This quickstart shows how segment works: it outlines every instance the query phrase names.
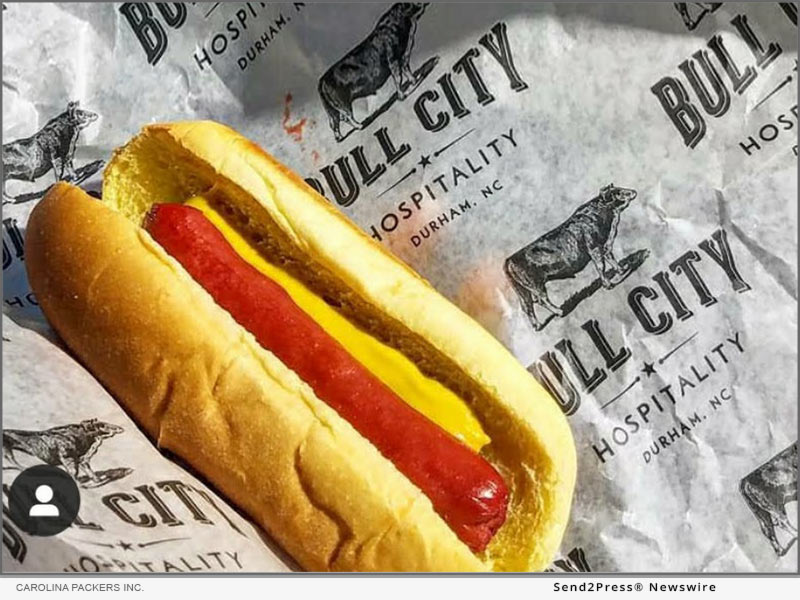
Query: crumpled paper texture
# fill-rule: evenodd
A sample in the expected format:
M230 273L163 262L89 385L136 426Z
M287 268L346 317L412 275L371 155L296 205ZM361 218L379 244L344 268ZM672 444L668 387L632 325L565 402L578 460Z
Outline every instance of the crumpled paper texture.
M3 314L3 428L6 433L22 430L43 431L39 439L46 443L71 445L76 449L89 439L100 442L94 452L81 455L79 461L90 466L94 479L82 471L77 479L81 495L81 506L76 524L54 537L31 537L4 519L3 565L7 571L118 572L241 572L265 570L284 571L291 562L251 524L214 491L178 463L162 455L99 383L53 340L32 329L21 327ZM15 447L12 460L24 468L38 464L41 459ZM9 483L19 470L9 469L11 460L4 458L4 484Z
M192 119L216 119L246 134L318 188L341 210L492 332L552 392L573 425L580 468L571 521L554 571L795 571L797 563L797 31L795 3L418 4L414 5L309 3L3 4L4 332L3 428L41 430L94 418L122 425L126 433L103 441L94 470L134 469L123 477L87 491L89 511L82 520L103 522L103 532L70 528L54 543L24 538L29 550L23 561L4 545L5 568L61 571L79 563L81 556L108 556L102 570L131 570L110 558L129 554L163 572L167 558L216 569L268 571L292 566L212 491L150 445L108 395L55 344L33 330L48 331L25 280L22 239L29 212L53 180L68 179L99 193L102 163L147 122ZM111 520L101 496L177 479L214 499L213 527L181 513L182 526L147 529ZM131 551L89 543L142 545L166 537L190 538ZM239 552L220 566L205 554ZM35 154L50 147L55 161ZM3 470L6 485L16 472Z

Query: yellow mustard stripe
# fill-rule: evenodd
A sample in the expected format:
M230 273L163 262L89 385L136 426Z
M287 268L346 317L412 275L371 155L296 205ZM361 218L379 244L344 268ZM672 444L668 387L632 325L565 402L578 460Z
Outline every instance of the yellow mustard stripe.
M202 211L209 220L213 223L242 258L262 273L280 285L301 309L313 318L324 330L341 344L350 354L407 403L477 452L491 441L488 437L466 403L453 392L439 382L424 375L413 362L400 352L359 329L298 280L285 271L267 261L236 231L225 220L203 197L197 196L188 200L187 204Z

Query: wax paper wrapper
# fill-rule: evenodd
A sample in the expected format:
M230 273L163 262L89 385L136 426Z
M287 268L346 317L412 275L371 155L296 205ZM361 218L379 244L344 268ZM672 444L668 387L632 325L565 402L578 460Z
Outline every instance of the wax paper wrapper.
M207 485L172 460L163 456L92 376L54 342L33 329L24 328L3 315L3 396L8 400L3 411L4 473L4 498L10 473L49 460L46 449L59 448L64 456L77 456L81 504L77 521L69 528L54 537L31 536L17 528L4 512L3 566L6 571L121 572L241 572L259 570L286 570L285 564L290 564L256 528L231 507ZM35 435L26 435L33 428Z
M795 3L489 4L247 3L3 4L4 304L10 318L45 327L25 278L23 237L28 213L55 180L69 180L99 196L101 171L111 152L149 122L207 118L225 122L266 148L501 340L554 397L571 421L580 461L571 520L554 571L785 571L797 568L797 9ZM238 551L241 564L224 563L229 570L271 570L280 564L227 504L148 445L110 399L76 366L68 376L67 356L34 333L16 329L4 348L3 428L38 432L95 419L122 427L125 433L106 439L91 461L95 472L128 473L87 491L90 512L80 518L106 528L101 532L72 527L52 542L32 541L24 558L6 541L5 564L21 570L79 568L80 555L125 556L123 548L90 547L89 542L141 545L167 538L190 538L137 550L137 556L173 557ZM145 510L145 488L175 501L158 483L173 478L206 493L221 510L202 504L213 527L182 511L180 527L158 522L150 529L114 520L101 499L109 493L131 494ZM109 559L102 568L129 570ZM6 485L16 472L3 470Z

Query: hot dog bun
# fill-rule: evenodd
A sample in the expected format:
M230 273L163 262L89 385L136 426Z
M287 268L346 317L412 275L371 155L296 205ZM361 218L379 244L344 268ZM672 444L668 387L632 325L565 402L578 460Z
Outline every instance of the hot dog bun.
M26 260L31 285L45 314L69 346L161 446L182 457L267 530L304 568L312 570L445 571L480 570L539 570L550 564L568 520L576 469L574 444L566 420L553 400L499 342L335 210L323 197L251 142L226 127L210 122L151 125L115 155L105 172L102 204L67 184L57 184L36 207L28 223ZM183 201L199 192L218 199L233 210L243 229L263 242L258 248L299 276L361 327L410 356L426 374L443 382L469 403L492 441L482 452L502 474L511 489L511 505L506 522L482 555L474 555L435 513L429 500L366 440L213 301L201 287L138 226L152 203Z

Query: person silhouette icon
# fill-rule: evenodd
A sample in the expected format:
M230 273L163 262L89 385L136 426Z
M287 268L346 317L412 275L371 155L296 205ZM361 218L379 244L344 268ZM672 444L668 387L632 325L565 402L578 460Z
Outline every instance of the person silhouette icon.
M5 486L3 507L4 527L6 516L21 530L30 535L43 537L57 535L72 525L77 520L81 502L81 498L78 484L73 477L61 468L47 464L38 464L30 467L19 473L12 482L7 494L8 504L6 504L6 491Z
M60 517L60 512L57 506L51 503L54 493L50 485L42 484L37 487L35 491L35 496L38 503L31 506L29 513L29 517Z

